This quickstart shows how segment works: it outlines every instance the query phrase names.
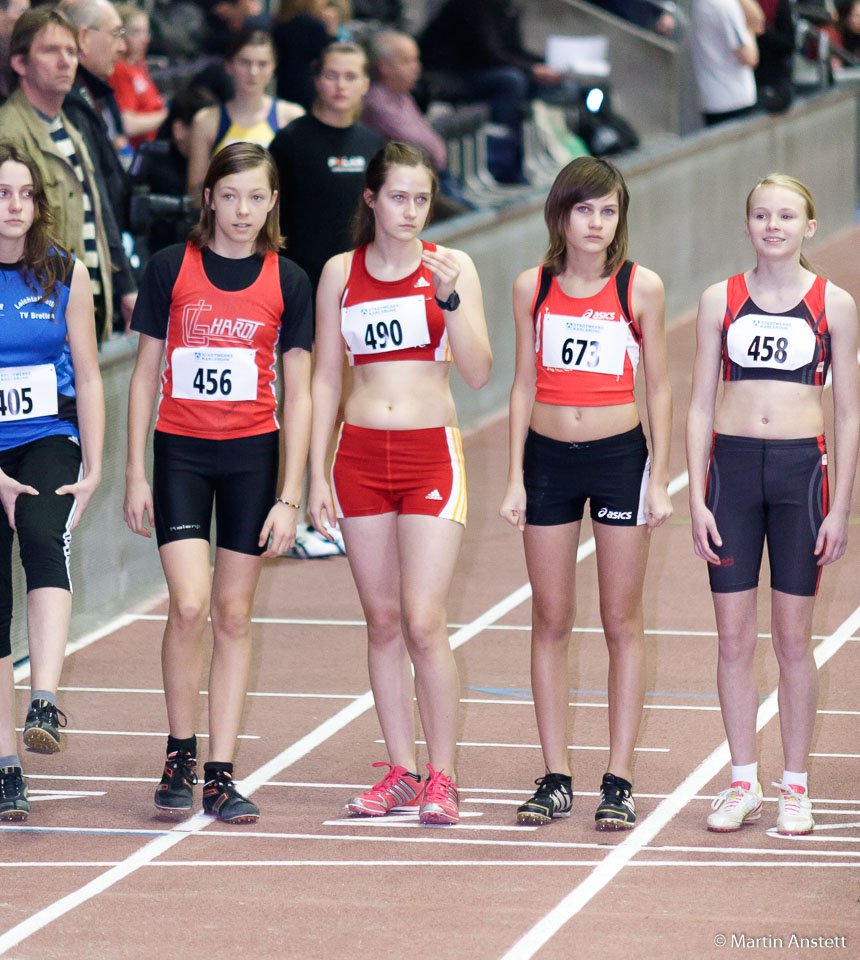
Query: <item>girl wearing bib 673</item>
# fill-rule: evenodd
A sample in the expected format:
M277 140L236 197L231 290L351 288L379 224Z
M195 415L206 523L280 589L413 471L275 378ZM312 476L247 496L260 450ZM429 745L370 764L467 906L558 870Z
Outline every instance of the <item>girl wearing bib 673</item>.
M607 161L581 157L567 165L555 179L544 208L550 243L542 265L518 276L513 291L517 341L515 377L510 400L510 470L501 516L522 531L533 597L531 664L532 688L546 775L537 780L538 791L517 810L518 822L543 824L570 814L573 786L567 754L568 650L574 619L576 559L585 502L589 500L596 548L601 618L609 653L608 682L610 753L595 819L598 829L630 829L636 821L632 790L632 759L644 698L644 661L642 593L650 533L673 513L667 490L672 398L667 375L662 281L654 272L626 260L628 192L620 173ZM651 463L632 391L639 354L643 361L652 455Z
M459 817L454 761L459 682L446 628L445 605L467 515L462 449L449 382L451 361L471 388L485 384L492 361L477 274L470 258L461 251L439 248L418 239L432 206L438 183L428 157L416 147L389 142L369 163L356 229L357 249L333 258L324 266L318 291L309 513L319 532L340 517L349 561L367 621L369 671L378 716L389 755L389 774L347 806L353 815L383 815L396 806L420 804L419 819L426 823L454 823ZM326 455L340 399L344 345L352 364L353 381L332 471L333 495L325 473ZM415 692L429 752L430 780L422 784L416 763L410 657L415 671Z
M137 362L130 383L125 518L133 532L149 537L145 516L152 518L169 592L169 609L161 653L170 734L163 776L154 796L157 809L179 814L191 808L197 756L195 729L203 632L210 614L214 641L208 686L209 754L204 769L203 810L227 822L254 822L260 813L256 805L240 794L233 782L233 755L242 713L251 654L250 617L263 557L281 556L293 542L310 430L310 354L313 332L310 282L298 266L280 255L277 172L267 150L255 144L238 143L227 146L213 157L204 181L202 217L186 244L169 247L155 255L146 270L131 327L140 333ZM275 382L279 354L283 371L285 468L282 490L277 494L279 431ZM145 476L144 451L163 359L154 445L152 490ZM217 535L214 577L210 577L210 528L214 501Z
M779 709L785 767L779 783L778 833L806 834L814 827L806 770L817 705L817 673L810 642L814 601L822 568L844 555L860 425L856 308L849 294L810 271L800 247L816 230L812 197L803 183L783 174L773 174L760 181L747 197L745 229L756 255L756 268L709 287L700 298L692 398L686 428L693 540L696 554L707 562L719 638L717 685L732 760L731 785L715 799L707 824L710 831L731 832L761 817L762 796L756 759L756 714L759 703L754 663L757 634L757 585L765 540L770 564L772 637L779 668ZM828 485L822 394L829 368L832 373L837 474L831 502ZM716 401L721 368L724 385L721 398Z

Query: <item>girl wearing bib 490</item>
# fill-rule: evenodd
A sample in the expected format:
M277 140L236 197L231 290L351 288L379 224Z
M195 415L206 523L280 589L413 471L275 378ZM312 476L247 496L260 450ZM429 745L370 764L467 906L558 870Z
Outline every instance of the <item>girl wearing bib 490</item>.
M214 643L209 678L209 756L204 768L203 810L227 822L256 822L260 810L233 785L233 755L242 712L251 653L250 612L263 558L282 555L293 542L310 430L310 354L313 332L310 282L295 264L279 255L277 172L267 150L243 142L225 147L213 158L205 179L201 220L186 245L169 247L154 256L144 277L131 328L140 332L138 356L130 387L125 519L133 532L150 537L144 517L152 518L169 592L169 611L161 653L170 734L163 777L155 793L155 807L170 814L191 809L198 751L194 731L203 631L211 614ZM279 430L275 382L278 353L283 367L285 468L282 491L276 495ZM166 355L154 439L153 490L145 478L144 453L162 361ZM210 578L210 527L214 500L217 534L214 578Z
M814 826L806 769L817 705L817 673L811 646L812 613L822 567L844 555L860 425L857 359L857 317L853 299L844 291L811 272L800 250L804 239L813 237L816 227L812 197L803 183L783 174L773 174L760 181L747 197L745 228L758 260L754 269L707 288L700 300L692 397L686 428L693 540L696 554L707 562L719 638L717 682L723 719L731 752L731 785L715 799L707 824L710 831L731 832L761 817L762 796L756 759L756 715L759 704L754 662L757 634L757 585L765 540L770 564L772 637L779 668L779 709L785 768L779 783L778 833L809 834ZM832 373L837 474L831 502L828 485L822 393L829 368ZM720 401L716 402L721 367L724 385Z
M596 549L601 619L609 653L608 685L610 753L595 819L598 829L630 829L636 821L632 789L632 759L644 698L642 595L650 532L672 515L667 488L672 398L667 375L662 281L654 272L626 260L628 192L620 173L607 161L582 157L568 164L555 179L544 208L550 243L542 265L518 276L513 293L517 343L515 377L510 400L510 470L501 516L522 531L533 596L531 674L537 722L546 770L534 795L517 810L520 823L543 824L570 814L573 795L566 734L569 693L568 651L574 619L576 559L585 502L589 499ZM634 378L641 353L653 457L651 463L633 395Z
M477 274L470 258L460 251L438 248L419 239L437 190L437 180L428 158L418 148L394 142L389 144L370 161L356 229L357 250L330 259L322 272L317 299L317 325L309 513L318 531L340 518L350 564L367 622L369 671L377 712L390 760L388 774L372 788L349 802L351 815L380 816L397 806L420 804L419 817L423 823L455 823L459 817L454 761L459 682L446 628L445 604L467 516L462 447L449 380L451 361L469 386L480 389L488 378L492 360ZM329 488L324 467L340 398L344 345L353 367L353 388L347 401ZM430 778L422 784L416 762L410 657L415 671L415 692L428 747Z
M104 425L104 402L97 354L92 295L85 266L58 247L52 236L57 221L47 200L39 169L30 156L11 143L0 141L0 502L4 511L0 516L0 820L27 820L30 808L16 747L13 670L10 633L13 600L12 545L16 533L27 584L27 626L31 672L32 697L22 736L28 750L51 754L61 750L66 716L56 707L56 696L66 645L72 604L69 564L71 534L99 483Z

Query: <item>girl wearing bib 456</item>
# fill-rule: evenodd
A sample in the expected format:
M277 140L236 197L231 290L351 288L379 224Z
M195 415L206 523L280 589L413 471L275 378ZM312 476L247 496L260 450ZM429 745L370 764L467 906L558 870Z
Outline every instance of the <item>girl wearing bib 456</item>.
M650 533L673 513L667 490L672 398L667 375L662 281L654 272L626 260L628 192L620 173L607 161L581 157L567 165L555 179L544 208L550 243L542 265L518 276L513 293L516 328L516 372L510 400L510 470L501 516L522 531L532 593L531 677L537 722L546 770L534 795L517 810L520 823L544 824L570 813L573 795L566 734L569 693L568 651L574 619L576 559L585 502L589 499L596 549L601 619L609 654L608 686L610 753L595 819L598 829L630 829L636 820L632 790L632 760L645 695L642 595ZM633 394L635 374L641 352L653 457L650 461Z
M477 274L470 258L460 251L438 248L419 239L437 190L437 178L426 155L416 147L392 142L370 160L357 223L357 249L330 259L322 272L317 299L316 363L313 381L314 414L310 458L309 513L318 531L340 518L350 564L367 622L369 672L378 716L389 755L389 773L369 791L349 801L351 815L380 816L397 806L420 804L419 819L425 823L455 823L459 817L454 762L459 682L446 628L445 604L467 517L462 445L448 379L452 360L468 385L479 389L488 378L492 360ZM353 388L348 398L329 488L324 465L340 399L344 344L353 369ZM410 657L415 671L415 693L428 747L430 777L425 785L416 771Z
M263 557L281 556L293 543L310 431L310 354L313 332L310 282L293 262L279 256L277 171L266 149L242 142L226 147L213 158L205 179L201 219L186 244L169 247L154 256L144 277L131 328L140 332L138 356L130 387L125 519L133 532L150 537L144 517L152 518L169 592L169 613L161 652L170 733L163 776L154 796L157 809L171 814L190 810L196 774L195 708L198 698L202 634L211 615L214 643L209 678L209 756L204 768L203 810L228 822L255 822L260 812L234 785L232 760L243 707L251 652L250 617ZM284 479L280 495L276 495L279 429L274 381L280 352L284 385ZM145 478L144 452L162 361L166 355L154 437L153 489ZM214 500L217 534L214 578L210 578L210 527Z
M85 266L58 247L53 237L57 219L48 203L39 169L30 156L12 143L0 142L0 500L4 512L0 516L0 820L26 820L31 809L16 747L13 670L10 633L13 600L12 545L16 532L27 585L27 625L32 693L22 738L28 750L50 754L61 750L66 716L57 708L56 699L71 614L70 537L100 480L104 421L104 402L97 354L92 295Z
M707 562L719 638L717 683L731 757L731 785L715 799L707 824L710 831L731 832L761 817L762 796L756 759L756 715L759 704L754 661L757 636L757 585L765 540L771 571L771 630L779 671L779 710L785 767L779 783L778 833L809 834L814 826L806 769L817 705L817 674L811 643L813 606L822 568L844 555L860 425L860 395L858 391L856 307L848 293L811 272L800 250L804 239L813 237L816 227L812 197L803 183L783 174L773 174L760 181L747 197L745 229L756 255L756 268L709 287L700 300L692 397L686 428L693 542L696 554ZM832 374L837 471L832 500L829 495L822 395L829 368ZM724 386L717 403L721 367Z

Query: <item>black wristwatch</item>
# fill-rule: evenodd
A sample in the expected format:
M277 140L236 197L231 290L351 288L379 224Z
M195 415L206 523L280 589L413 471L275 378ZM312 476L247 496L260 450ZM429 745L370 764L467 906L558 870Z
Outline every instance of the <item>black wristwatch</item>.
M447 311L454 311L458 309L460 305L460 298L455 289L450 295L447 300L443 301L438 298L438 296L434 297L436 303L440 309Z

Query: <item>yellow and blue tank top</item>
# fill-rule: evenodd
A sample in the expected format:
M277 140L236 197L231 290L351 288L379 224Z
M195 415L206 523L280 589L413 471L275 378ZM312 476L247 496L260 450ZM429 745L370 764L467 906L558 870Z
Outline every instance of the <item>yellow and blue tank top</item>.
M271 107L265 120L259 122L251 127L246 128L234 123L223 103L220 108L219 125L213 150L213 155L230 144L238 142L248 142L255 143L263 147L268 147L279 128L277 113L277 98L273 97Z

